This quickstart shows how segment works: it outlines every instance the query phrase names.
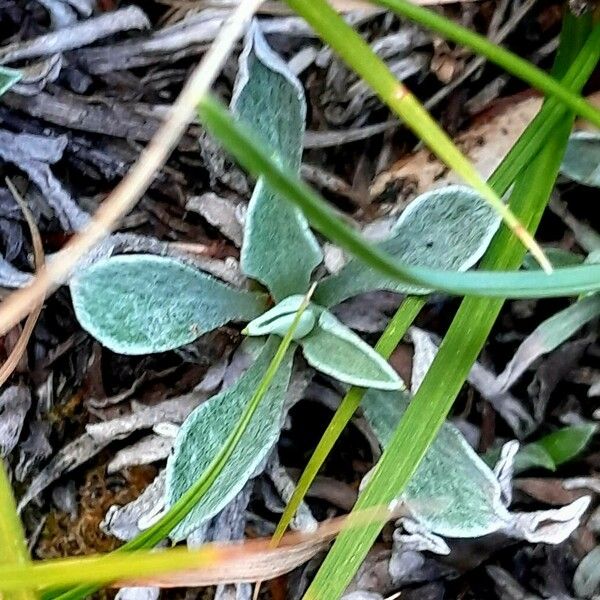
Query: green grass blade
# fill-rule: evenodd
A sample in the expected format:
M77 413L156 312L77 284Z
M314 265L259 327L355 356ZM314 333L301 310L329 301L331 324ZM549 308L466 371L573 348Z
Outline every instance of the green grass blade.
M544 105L489 180L490 185L495 189L500 196L504 195L514 180L544 144L546 139L560 119L568 114L568 110L556 99L550 98ZM598 48L600 48L600 23L594 29L581 48L577 56L567 68L563 82L573 89L579 91L593 72L598 61Z
M276 162L267 150L260 145L245 126L237 123L222 104L210 97L205 97L199 105L200 118L211 132L242 165L256 176L263 176L270 186L284 198L300 207L311 224L329 239L356 257L393 279L452 294L510 298L533 298L576 295L600 290L600 265L586 265L559 269L550 274L539 272L450 272L409 265L391 257L374 246L364 241L361 235L343 222L321 196L299 179L297 175Z
M524 81L545 94L561 101L569 109L600 128L600 111L580 96L572 91L564 84L556 80L534 65L511 52L491 42L483 36L460 25L428 9L407 0L374 0L374 3L389 9L399 15L415 22L429 29L454 42L464 46L499 66L509 73Z
M124 553L152 547L168 536L172 529L179 524L206 492L217 478L224 465L231 456L233 452L270 385L277 371L290 348L295 330L302 315L309 303L314 287L313 286L298 309L293 321L278 347L261 381L238 422L220 451L210 465L181 499L177 501L161 519L138 536L118 549L115 553ZM56 595L51 594L47 597L73 600L84 597L94 592L92 588L82 586Z
M209 567L220 561L221 553L213 547L207 545L193 551L181 548L158 551L148 550L129 553L112 553L105 555L46 560L10 568L0 565L0 597L4 597L2 593L15 593L34 582L36 588L65 586L85 583L86 597L103 586L116 581L162 574L194 568Z
M339 406L300 477L295 490L279 522L274 535L276 541L287 528L309 488L343 430L360 404L363 394L361 390L353 388L346 395ZM555 99L550 99L529 126L491 177L490 183L501 197L504 194L517 176L540 148L545 138L566 112L562 105ZM600 26L596 26L573 62L568 68L564 78L565 84L576 90L580 89L591 74L596 64L600 45ZM397 311L410 310L408 304L411 299L407 298ZM387 337L387 329L380 340ZM392 320L399 318L398 311ZM412 323L409 318L406 328ZM418 310L411 313L416 317Z
M353 70L366 82L385 104L404 121L407 126L448 166L456 172L492 206L545 270L552 271L551 267L540 247L493 190L481 177L471 162L463 155L450 138L415 97L393 74L384 63L353 28L324 0L286 0L287 4L308 22L321 38L330 45Z
M25 540L25 534L17 510L11 486L3 460L0 458L0 567L7 565L14 567L28 564L30 560L29 554ZM31 590L26 587L6 595L4 600L33 600L37 597ZM32 583L29 578L28 583Z
M413 398L408 409L358 501L355 510L390 502L400 494L414 472L444 421L469 372L470 368L482 349L503 304L503 300L466 298L457 313L423 382ZM511 206L532 231L536 229L552 189L572 124L572 116L556 127L540 153L516 182L511 198ZM374 522L348 536L342 532L305 595L305 600L329 599L338 600L381 530L382 522ZM516 244L507 229L502 229L491 245L484 260L484 267L494 269L516 268L523 262L524 250ZM571 48L573 55L586 30L585 23L576 24L568 17L560 43Z
M349 422L357 409L366 391L366 388L351 387L344 397L312 455L302 474L278 524L273 536L273 544L277 545L285 532L312 483L341 433ZM403 337L415 318L427 301L427 297L412 297L408 296L403 302L387 326L376 345L375 350L384 358L388 359Z

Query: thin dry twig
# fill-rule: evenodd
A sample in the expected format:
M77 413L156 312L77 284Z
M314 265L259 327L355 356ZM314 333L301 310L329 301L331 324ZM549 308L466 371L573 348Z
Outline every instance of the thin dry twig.
M34 329L41 312L43 306L43 302L35 307L33 311L29 314L22 331L13 349L5 362L0 368L0 387L6 382L17 366L27 347L28 342ZM7 177L5 180L8 187L15 200L21 209L28 225L31 235L34 254L35 268L38 270L43 267L45 260L45 255L39 230L32 214L21 196L11 180Z
M125 214L135 205L176 146L187 127L194 117L196 106L209 89L245 28L263 0L243 0L224 25L203 59L193 72L170 111L166 120L150 142L128 174L117 186L97 211L94 217L64 248L51 263L41 268L30 286L12 293L0 306L0 334L5 333L36 306L52 291L66 281L79 260L101 240L108 236Z

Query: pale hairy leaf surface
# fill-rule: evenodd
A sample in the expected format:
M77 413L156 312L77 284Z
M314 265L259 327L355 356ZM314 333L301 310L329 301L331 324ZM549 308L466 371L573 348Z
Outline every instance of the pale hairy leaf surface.
M561 167L561 173L570 179L582 184L589 186L600 187L600 134L596 132L584 131L579 131L571 134Z
M83 327L104 345L116 352L126 354L144 354L166 351L191 342L201 335L233 320L251 320L265 309L266 299L264 295L237 290L202 272L173 259L151 255L120 255L98 262L75 275L70 284L76 316Z
M441 429L401 496L413 507L413 515L431 531L442 536L462 538L478 537L504 528L512 519L501 501L501 491L499 483L491 470L478 456L455 427L447 422ZM386 392L378 390L369 390L363 399L362 406L365 416L373 428L383 448L389 443L396 427L409 402L409 394L405 391ZM432 499L440 500L440 506L426 502Z
M197 408L184 423L178 433L173 453L168 462L166 491L167 507L177 502L211 464L213 460L225 444L263 378L276 351L279 341L277 337L271 337L267 341L259 357L236 383ZM190 512L172 532L171 537L176 540L182 540L200 525L226 506L252 476L279 436L283 410L295 346L292 345L231 455L222 468L215 481Z
M311 366L343 382L361 387L371 387L388 390L404 388L403 382L386 360L352 331L344 325L328 311L323 310L314 329L299 341L306 359Z
M252 127L271 151L278 161L295 171L299 170L302 153L306 111L306 105L302 85L280 57L268 45L256 20L248 31L232 100L232 110L239 119ZM255 187L247 213L241 259L242 270L249 276L265 284L278 301L293 294L306 292L312 271L322 261L322 252L301 211L283 200L260 179Z
M407 264L448 270L463 271L473 266L481 257L499 226L500 219L484 200L471 188L455 185L425 193L413 201L403 213L396 224L389 239L377 246ZM401 293L424 294L427 290L389 279L362 262L353 259L337 274L326 278L317 288L314 300L326 306L333 306L357 294L373 290L382 289Z
M243 331L244 334L251 336L262 336L272 334L283 336L289 329L304 298L302 295L293 295L283 300L272 308L249 323ZM293 333L293 339L298 340L307 335L314 328L318 311L309 305L304 311L301 316L298 324Z
M21 73L17 70L1 66L0 65L0 96L10 89L11 87L21 79Z

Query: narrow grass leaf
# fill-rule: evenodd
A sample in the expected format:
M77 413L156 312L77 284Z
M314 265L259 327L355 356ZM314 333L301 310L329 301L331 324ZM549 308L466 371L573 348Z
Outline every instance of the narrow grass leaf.
M70 284L76 316L83 327L103 344L115 352L126 354L145 354L166 351L191 342L203 334L233 320L249 320L259 315L266 306L266 296L235 289L202 272L171 258L148 255L120 255L101 261L75 274Z
M277 544L287 529L311 485L342 432L347 425L358 408L366 391L365 388L351 387L345 395L330 422L301 475L292 496L287 504L273 535L273 545ZM387 361L426 302L426 297L413 297L409 296L402 303L384 330L374 349L379 354Z
M473 363L483 347L503 304L502 300L468 298L463 301L425 378L415 395L366 487L359 498L355 510L390 501L404 490L443 423L470 370ZM537 156L521 174L511 195L511 205L530 231L535 231L547 202L568 140L573 117L557 122L561 115L557 115L553 133ZM305 595L304 600L328 599L333 600L340 598L381 529L382 522L374 522L349 536L341 533ZM519 268L525 252L516 245L509 231L503 227L493 241L483 261L484 267L494 269ZM563 64L574 57L590 31L590 20L576 20L567 16L561 37L560 56Z
M590 122L600 128L600 112L583 98L559 81L550 76L530 62L490 41L485 37L431 10L406 0L374 0L375 4L382 6L437 33L450 40L471 49L477 54L485 57L511 74L526 82L546 95L558 99L567 107Z
M478 193L465 186L449 186L422 194L410 204L397 221L389 239L378 245L382 251L406 264L456 271L465 271L474 265L483 255L500 224L500 218ZM381 289L407 294L423 294L431 291L391 279L372 269L366 263L353 259L340 272L323 280L318 286L315 295L316 301L326 306L331 306L360 293Z
M299 340L304 356L310 365L342 382L361 387L369 387L388 390L404 388L403 382L386 360L351 330L344 325L328 311L324 310L321 314L315 327L311 333Z
M286 0L287 4L308 22L323 40L329 44L341 57L404 122L443 162L461 176L463 180L477 191L498 213L506 224L540 263L544 270L551 271L551 267L540 248L531 235L519 222L490 186L486 184L473 165L461 152L425 109L403 84L399 82L385 64L354 29L334 10L326 0L312 0L308 2L301 0Z
M488 534L503 528L510 522L510 516L501 501L501 488L494 474L469 445L458 430L446 422L441 428L400 497L413 507L414 517L434 533L448 537L477 537ZM363 398L362 407L365 416L373 428L382 446L389 446L396 428L409 403L410 394L406 392L385 392L370 389ZM437 498L440 502L439 506L429 505L422 500Z
M233 113L243 122L252 125L257 136L286 167L297 174L301 161L306 113L306 104L302 85L280 57L269 48L258 24L255 20L247 33L231 105ZM291 295L305 292L308 288L311 273L322 260L322 251L299 208L282 201L269 187L264 180L259 179L251 199L246 217L241 263L244 273L266 285L277 301Z
M12 568L29 564L30 558L26 543L25 533L18 514L10 480L9 480L4 461L0 458L0 567L7 565ZM6 595L5 600L34 600L37 596L27 585L31 581L26 581L22 588Z
M168 507L172 506L193 486L195 481L205 472L225 445L232 431L240 420L248 404L264 376L277 348L277 337L269 339L259 358L235 384L198 407L186 420L178 433L173 452L167 463L166 499ZM235 449L210 487L185 518L170 534L171 538L178 541L183 539L227 505L241 490L278 438L282 419L282 412L291 370L293 351L288 351L267 392L262 399L239 439Z
M373 245L364 241L362 237L342 221L320 196L293 173L276 163L245 128L235 122L222 105L210 97L205 97L199 105L200 118L228 150L252 173L264 176L270 186L291 202L300 207L313 226L329 239L385 275L398 281L436 290L462 295L510 298L534 298L576 295L600 290L600 265L588 265L561 269L549 274L541 272L490 272L482 271L461 273L408 265L401 261L393 258Z

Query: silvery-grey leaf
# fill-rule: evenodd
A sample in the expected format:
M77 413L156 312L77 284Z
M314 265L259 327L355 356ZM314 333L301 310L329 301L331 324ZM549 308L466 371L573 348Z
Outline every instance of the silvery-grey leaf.
M511 521L511 517L501 501L501 490L498 482L491 471L472 449L455 427L447 423L441 429L407 486L403 496L411 507L414 516L434 533L448 537L477 537L505 528ZM369 390L363 400L362 406L366 417L373 427L384 447L389 443L397 424L408 405L409 397L407 392L399 391L386 392L379 390ZM435 506L437 500L441 506Z
M591 599L596 598L600 590L600 545L595 548L584 557L576 569L573 580L573 587L578 597Z
M0 47L0 63L6 63L54 54L87 45L99 39L124 31L135 29L145 29L150 27L150 22L144 12L138 6L130 6L109 12L74 24L70 27L41 35L29 40L11 43Z
M306 113L306 105L302 86L283 60L268 47L256 20L249 29L245 42L231 105L234 112L242 122L248 124L284 165L296 171L300 169ZM255 188L247 211L241 261L245 274L265 284L276 299L281 300L289 295L306 293L312 271L322 260L321 250L301 211L271 191L261 178Z
M447 270L464 271L473 266L483 254L500 224L500 220L495 211L471 188L453 185L423 194L412 202L401 215L395 226L389 239L378 245L383 250L409 264ZM314 296L315 301L325 306L332 306L360 293L380 289L401 293L422 294L427 293L426 289L390 280L359 260L353 259L337 274L327 278L318 286Z
M168 462L167 471L167 505L171 505L183 495L213 461L239 420L265 373L278 345L278 339L272 336L267 341L259 357L236 383L202 405L191 414L180 429L173 453ZM172 532L172 538L180 541L203 522L221 510L242 488L276 441L279 435L287 387L291 371L293 352L291 348L228 460L211 487L183 521Z
M76 316L84 328L111 350L127 354L144 354L166 351L191 342L203 334L233 320L249 320L259 315L265 309L265 296L258 294L237 290L200 271L194 269L174 259L149 255L122 255L100 261L78 273L72 278L70 285Z
M571 179L585 185L597 187L600 187L600 136L597 132L579 131L571 134L563 160L561 167L561 173Z
M508 390L531 365L540 357L554 350L572 336L587 323L600 315L600 294L595 294L581 299L542 322L521 344L504 370L497 378L495 386L491 393L498 394Z
M301 346L307 362L316 369L325 373L343 382L362 387L371 387L381 389L401 389L404 384L392 367L376 352L350 329L345 326L327 311L323 310L319 317L318 323L310 333L298 341Z
M5 458L10 454L17 444L19 440L26 415L31 406L31 394L29 388L21 385L14 385L3 390L0 395L0 458Z

